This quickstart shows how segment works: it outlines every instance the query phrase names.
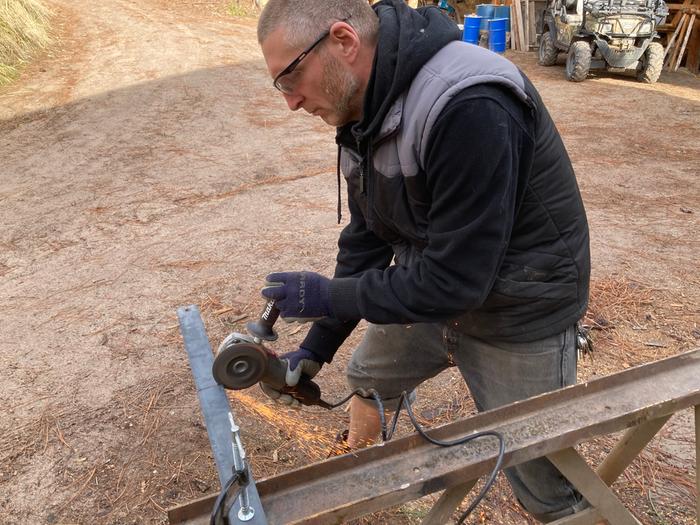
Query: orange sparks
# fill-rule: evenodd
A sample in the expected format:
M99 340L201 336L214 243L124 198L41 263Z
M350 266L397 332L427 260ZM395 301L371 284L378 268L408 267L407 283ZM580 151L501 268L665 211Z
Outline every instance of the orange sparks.
M324 459L335 442L328 434L328 430L309 423L304 417L304 412L283 408L279 406L271 406L256 399L244 391L239 390L231 392L232 397L248 409L260 415L270 424L288 434L298 442L298 446L308 453L312 459Z

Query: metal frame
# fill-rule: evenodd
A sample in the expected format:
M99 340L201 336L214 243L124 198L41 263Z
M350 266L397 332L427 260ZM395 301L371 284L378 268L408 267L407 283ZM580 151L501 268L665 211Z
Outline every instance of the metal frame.
M591 503L592 508L557 521L558 525L590 525L606 518L611 525L623 525L640 523L620 502L609 487L674 412L695 406L696 448L700 431L698 424L700 400L700 349L599 379L521 401L430 430L429 434L436 439L447 440L485 430L499 430L506 438L505 467L545 456L552 460ZM423 523L430 524L445 523L480 476L488 474L496 459L497 445L494 439L485 439L449 448L435 447L416 434L297 469L257 482L257 489L270 524L308 523L313 524L339 523L391 506L413 500L434 492L445 490ZM629 428L596 473L574 449L577 443ZM188 506L211 505L212 497L194 502ZM191 525L205 523L205 516L185 522Z

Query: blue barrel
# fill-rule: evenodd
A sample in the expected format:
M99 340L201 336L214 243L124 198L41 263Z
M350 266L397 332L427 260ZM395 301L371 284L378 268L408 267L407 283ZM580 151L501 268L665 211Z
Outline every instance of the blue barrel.
M488 23L488 31L489 49L494 52L501 53L505 52L506 46L506 35L507 19L502 18L500 19L491 19Z
M494 18L495 5L491 4L478 4L476 7L476 15L481 16L482 18L480 29L484 31L488 31L488 20Z
M507 19L506 32L510 32L511 28L510 23L510 15L511 7L507 5L497 5L495 7L494 14L493 18L499 19L500 18Z
M470 15L464 17L464 24L463 41L467 42L471 44L478 45L479 43L479 33L482 17L477 15Z

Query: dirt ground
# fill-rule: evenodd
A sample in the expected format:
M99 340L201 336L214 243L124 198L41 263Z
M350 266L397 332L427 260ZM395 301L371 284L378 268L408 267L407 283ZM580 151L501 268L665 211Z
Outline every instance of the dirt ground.
M217 490L217 477L176 321L177 306L199 304L213 345L258 313L262 305L258 290L265 275L275 269L307 269L331 274L337 237L334 132L310 116L290 112L271 86L255 38L255 18L231 18L218 1L112 0L54 0L56 44L26 70L19 82L0 91L0 383L0 520L1 524L54 523L165 523L164 509ZM534 54L508 53L539 88L563 136L575 166L590 221L594 278L591 309L587 317L597 348L594 359L581 362L580 381L700 347L700 276L698 266L700 199L700 79L687 73L663 74L658 85L642 85L627 77L600 75L578 85L565 81L563 67L539 68ZM691 412L677 414L614 488L644 524L694 524L695 460ZM323 458L336 431L346 424L347 412L281 411L254 389L230 395L257 479ZM437 425L474 411L459 376L449 371L419 390L418 412L424 425ZM528 524L502 479L473 517L472 523ZM344 394L343 365L362 327L318 378L329 399ZM420 501L362 519L363 523L417 523L430 502ZM284 325L276 349L292 348L304 336L304 326ZM582 447L594 465L614 443L609 436Z

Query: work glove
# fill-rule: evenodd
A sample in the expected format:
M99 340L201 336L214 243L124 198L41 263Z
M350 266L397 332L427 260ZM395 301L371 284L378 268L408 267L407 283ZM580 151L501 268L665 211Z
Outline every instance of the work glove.
M289 322L295 321L302 322L314 321L326 317L332 316L329 293L329 286L330 280L314 272L283 272L269 274L266 278L265 286L262 290L262 295L268 299L274 299L282 317Z
M297 350L280 355L280 360L286 364L287 368L285 380L288 386L296 386L301 379L302 373L309 379L313 378L319 371L324 361L311 351L301 347ZM261 382L260 384L263 391L266 395L278 403L296 408L301 408L300 402L290 395L280 392L268 384Z

